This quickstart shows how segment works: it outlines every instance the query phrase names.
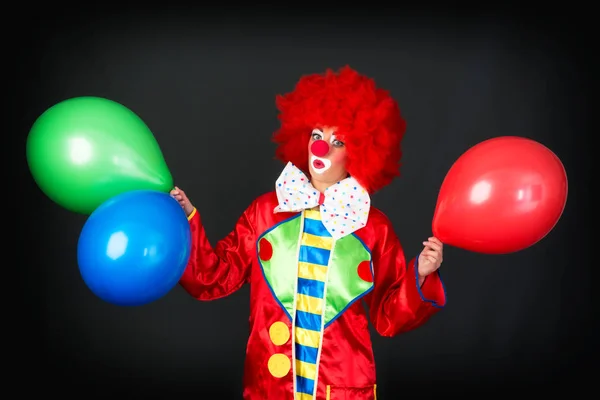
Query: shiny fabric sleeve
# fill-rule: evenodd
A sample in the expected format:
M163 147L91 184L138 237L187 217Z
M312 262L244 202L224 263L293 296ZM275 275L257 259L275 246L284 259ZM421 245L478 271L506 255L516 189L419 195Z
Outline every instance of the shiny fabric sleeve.
M390 337L416 328L422 325L433 315L445 306L446 300L445 289L438 271L428 276L419 288L416 258L412 258L407 264L401 244L395 234L390 229L384 233L385 237L384 244L373 255L374 287L371 293L365 299L369 309L370 319L376 330L380 335Z
M199 300L212 300L224 297L238 290L242 285L248 281L252 258L255 254L254 241L254 232L253 215L254 205L251 205L237 221L232 231L224 238L217 242L215 246L211 246L202 223L201 217L196 209L188 216L192 238L192 245L190 257L187 266L179 283L189 294Z

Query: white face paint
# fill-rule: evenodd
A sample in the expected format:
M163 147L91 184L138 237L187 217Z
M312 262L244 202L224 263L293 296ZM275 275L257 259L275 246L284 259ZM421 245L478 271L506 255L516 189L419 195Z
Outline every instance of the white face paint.
M310 161L312 168L313 172L317 174L321 174L327 171L331 166L331 161L327 159L322 158L312 155L310 159ZM319 161L323 163L323 167L319 168L315 168L314 163L315 161Z
M308 156L309 166L309 171L313 178L313 181L317 188L324 188L344 178L347 174L345 167L346 156L344 144L336 138L335 131L336 127L326 127L324 128L315 128L312 130L311 137L308 143L309 157ZM318 156L312 152L312 145L319 140L325 141L328 145L328 149L327 154Z
M314 173L319 174L323 173L329 169L331 165L331 161L327 159L315 156L316 155L311 155L310 160L310 164ZM324 139L324 133L320 129L316 128L312 132L312 136L313 140L320 140ZM322 166L316 166L315 161L322 163ZM333 135L331 135L331 139L333 139Z

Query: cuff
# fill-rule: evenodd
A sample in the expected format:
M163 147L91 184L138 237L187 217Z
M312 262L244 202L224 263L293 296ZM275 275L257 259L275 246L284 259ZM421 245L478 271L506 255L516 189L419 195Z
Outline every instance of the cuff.
M446 292L439 269L433 273L427 276L421 287L419 285L418 262L418 255L414 262L414 270L415 282L417 289L422 301L430 303L433 307L442 308L446 306Z
M187 218L189 222L190 221L191 221L194 216L195 216L197 212L196 208L193 209L193 210Z

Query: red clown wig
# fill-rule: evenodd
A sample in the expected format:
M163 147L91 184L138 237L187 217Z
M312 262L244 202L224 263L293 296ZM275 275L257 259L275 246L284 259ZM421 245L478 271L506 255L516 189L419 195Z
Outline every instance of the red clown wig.
M336 138L345 143L347 154L346 170L370 193L374 193L388 184L399 174L400 160L402 155L401 143L406 127L397 104L387 91L376 87L374 80L360 74L346 65L336 73L329 68L324 74L307 75L301 78L292 92L276 97L276 104L279 111L280 128L273 134L273 141L277 144L276 157L285 163L291 162L308 174L308 142L313 129L327 126L336 128Z

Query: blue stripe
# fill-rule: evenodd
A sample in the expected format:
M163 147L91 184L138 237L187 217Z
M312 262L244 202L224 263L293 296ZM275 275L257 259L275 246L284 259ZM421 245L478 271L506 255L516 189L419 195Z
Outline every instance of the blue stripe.
M299 261L304 262L327 266L328 264L330 252L329 250L305 245L301 245L299 255Z
M316 331L321 331L321 316L319 315L306 312L302 311L296 311L296 326L305 329Z
M304 232L307 233L318 236L331 237L331 235L320 220L316 220L307 218L305 218L304 223Z
M298 360L312 364L316 364L317 360L318 350L317 348L310 347L295 343L295 356Z
M323 299L324 295L324 282L320 281L300 278L298 280L298 285L297 292L301 294Z
M314 390L314 380L310 379L300 376L296 376L296 380L297 392L312 394Z

